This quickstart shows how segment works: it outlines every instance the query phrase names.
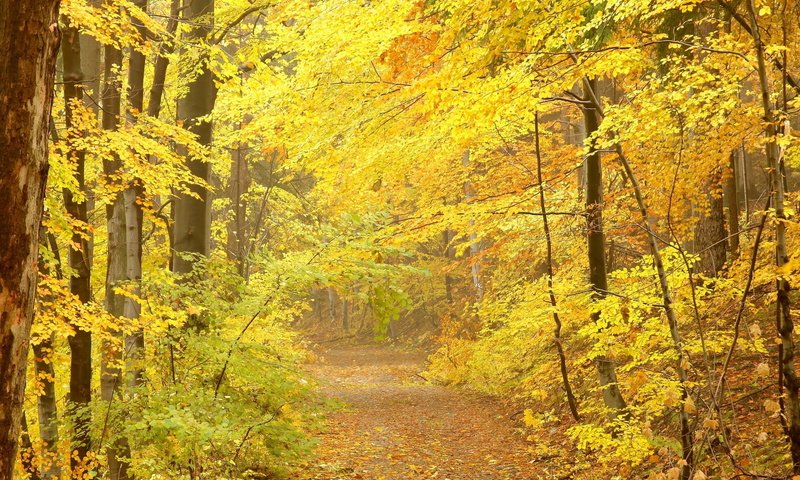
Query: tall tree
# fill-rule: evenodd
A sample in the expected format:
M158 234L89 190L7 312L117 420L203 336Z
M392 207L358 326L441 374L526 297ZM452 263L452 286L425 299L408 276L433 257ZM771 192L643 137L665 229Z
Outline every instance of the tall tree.
M4 120L0 133L0 165L4 174L0 178L0 202L4 219L0 224L0 240L4 246L0 254L0 391L3 400L0 410L0 480L10 480L13 474L19 440L25 384L25 372L36 287L39 226L41 221L48 167L47 144L59 34L57 25L59 1L55 0L35 0L27 1L1 0L0 5L0 115Z
M40 464L42 468L41 477L45 479L53 478L58 479L61 475L61 467L58 458L59 427L58 422L58 409L55 384L56 380L53 358L54 348L54 333L52 332L46 337L40 338L38 342L33 343L34 363L37 379L41 383L42 387L37 399L39 431L39 435L45 450ZM61 260L55 236L43 226L40 230L40 242L42 248L47 248L48 243L54 259L54 272L57 280L63 280L63 272L61 266ZM52 274L46 263L40 259L40 272L45 275ZM42 300L49 300L46 295Z
M599 130L599 114L593 106L584 106L582 110L587 141L589 145L589 152L586 157L584 166L586 179L585 201L587 225L587 246L589 261L589 277L594 299L604 298L608 289L605 234L603 226L603 182L601 154L595 144L594 134ZM612 417L616 415L627 407L618 385L615 366L612 360L603 355L596 358L596 366L600 383L602 387L605 405L612 410ZM585 78L583 89L585 98L597 92L597 80ZM592 321L598 323L602 312L596 311L591 314Z
M216 94L205 43L209 38L214 22L214 0L189 0L184 7L185 20L193 25L187 36L187 41L198 49L200 66L198 74L189 82L187 95L179 102L178 116L188 130L195 134L199 143L205 146L210 145L212 140L212 123L208 117L212 112ZM177 193L174 206L174 249L173 270L180 273L189 273L195 264L192 260L181 255L185 253L205 256L209 253L210 231L210 193L204 186L191 186L194 195ZM188 157L186 161L190 172L201 180L208 182L211 174L210 164L203 159Z
M119 184L121 176L121 161L116 157L103 159L103 171L113 193L112 201L106 206L106 214L108 237L105 304L108 313L121 320L125 313L125 296L117 291L127 279L127 237L125 207L125 201L122 191L124 187ZM104 49L105 56L102 102L102 128L112 132L118 130L121 110L121 80L119 72L122 64L122 52L116 45L108 44ZM109 333L110 339L104 341L101 363L101 395L111 411L113 399L122 385L122 358L120 342L121 328L115 325ZM111 478L115 480L124 480L128 478L128 460L130 453L127 440L123 437L114 436L106 449L108 467Z
M735 151L730 154L730 160L728 170L726 173L724 198L727 204L727 208L728 230L730 235L729 246L732 259L738 258L740 245L739 233L740 235L739 224L740 208L739 201L737 175L738 168L737 163L736 153Z
M142 271L142 233L144 193L140 179L135 179L133 185L127 185L123 193L126 231L126 276L128 281L133 283L133 294L138 297ZM130 53L128 76L128 121L135 124L138 113L143 112L144 98L144 82L146 58L143 52L135 49ZM143 382L144 331L140 328L136 328L133 333L125 337L125 349L128 361L127 366L128 382L131 387L139 387ZM140 304L129 295L124 298L123 314L130 319L138 319L140 312ZM146 38L147 32L144 24L134 18L134 25L142 42ZM135 0L133 4L144 12L147 12L147 0Z
M64 189L64 201L67 212L78 225L75 229L69 249L69 264L73 272L69 280L71 293L75 295L81 303L88 303L91 299L91 277L90 238L88 230L88 215L85 191L85 152L79 144L80 133L76 131L75 109L83 99L83 84L84 78L81 66L81 51L78 27L67 20L63 27L62 57L63 63L63 84L67 133L65 140L68 147L68 161L74 164L78 195L68 189ZM68 338L71 354L69 402L75 418L71 450L76 453L70 457L73 472L78 471L79 466L86 460L90 447L90 420L89 403L91 399L92 375L92 333L82 325L74 325L74 334Z
M707 205L700 212L694 235L694 249L699 257L698 270L709 277L715 277L725 265L726 261L728 248L723 199L721 194L714 192L720 190L721 172L717 171L706 182L706 196Z
M148 99L147 114L152 117L157 118L160 113L163 100L167 71L170 60L170 56L174 51L174 38L165 38L160 47L154 63L154 72ZM174 36L177 30L178 22L181 9L181 0L172 0L170 4L170 16L166 28L166 32L169 37Z
M786 234L785 191L785 167L778 143L777 117L772 108L770 82L766 62L765 44L761 36L761 29L753 0L747 0L746 6L750 23L750 29L757 60L758 83L762 109L766 127L764 131L766 157L769 170L770 191L776 219L775 226L775 264L778 268L782 267L789 261ZM778 353L779 387L781 391L782 417L785 418L786 430L789 442L794 474L800 474L800 382L795 365L794 323L791 316L789 295L790 287L789 283L784 277L779 277L776 282L777 295L776 310L776 328L780 340Z

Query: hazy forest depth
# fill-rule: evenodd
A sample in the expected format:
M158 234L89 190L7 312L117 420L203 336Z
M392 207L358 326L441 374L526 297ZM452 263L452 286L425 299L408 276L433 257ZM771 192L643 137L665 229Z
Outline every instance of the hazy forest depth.
M800 383L794 322L800 310L800 2L780 0L0 0L0 480L282 479L287 480L800 479Z

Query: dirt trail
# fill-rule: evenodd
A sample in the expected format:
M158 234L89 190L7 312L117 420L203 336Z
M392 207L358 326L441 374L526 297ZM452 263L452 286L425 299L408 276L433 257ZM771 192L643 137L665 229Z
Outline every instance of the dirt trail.
M347 480L351 479L382 480L446 479L453 480L509 480L543 478L529 451L530 445L516 431L508 412L491 399L478 396L462 390L430 385L416 374L424 369L425 355L417 352L410 353L373 345L361 346L338 346L319 351L320 361L309 369L321 380L323 393L344 403L344 407L330 416L327 429L320 433L319 457L306 478L317 480Z

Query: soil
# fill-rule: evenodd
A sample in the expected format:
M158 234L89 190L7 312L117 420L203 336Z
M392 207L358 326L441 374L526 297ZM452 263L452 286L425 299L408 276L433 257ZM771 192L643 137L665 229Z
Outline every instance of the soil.
M330 346L318 349L318 361L308 368L319 380L322 394L341 403L342 407L329 416L326 428L317 434L320 441L316 460L304 475L304 480L343 480L356 479L379 480L430 479L453 480L500 480L546 478L537 466L535 455L531 451L531 445L521 434L511 412L496 400L461 389L429 384L421 374L425 368L425 354L418 351L406 351L385 346L370 344L366 345Z

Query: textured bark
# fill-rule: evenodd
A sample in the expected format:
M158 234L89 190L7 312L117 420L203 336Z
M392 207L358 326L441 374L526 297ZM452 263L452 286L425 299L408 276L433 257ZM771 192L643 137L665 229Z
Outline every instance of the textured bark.
M737 185L737 165L736 152L732 152L730 156L729 169L725 181L725 199L727 206L727 221L729 234L730 234L729 245L730 253L733 260L739 257L740 242L739 218L740 214L739 199Z
M54 336L52 332L49 337L40 339L32 345L34 357L34 366L37 380L42 386L41 392L37 397L39 435L45 450L38 460L43 470L38 478L51 479L60 479L61 469L58 457L58 444L59 440L57 400L55 390L55 371L52 360ZM63 280L63 273L61 267L61 260L55 236L43 226L40 226L40 249L47 249L48 245L54 257L54 272L57 279ZM39 270L44 275L51 275L47 263L39 261ZM42 303L49 302L53 298L42 298ZM40 302L39 309L43 308Z
M59 33L57 26L58 0L32 0L26 1L0 0L0 116L3 120L0 130L0 170L5 173L0 177L0 243L3 247L0 251L0 400L0 480L11 480L19 447L26 365L36 286L39 227L41 221L48 166L47 145Z
M725 226L724 204L722 196L710 192L719 188L720 180L720 174L714 174L706 186L707 208L701 211L695 230L695 253L699 255L698 271L709 277L716 277L725 264L727 256L727 232Z
M138 297L142 271L142 230L143 218L142 201L144 201L144 193L141 183L137 180L134 185L128 185L123 194L125 227L126 265L127 280L132 283L133 294ZM134 123L137 117L134 113L142 112L144 101L144 81L146 58L143 53L134 50L130 53L128 85L129 122ZM132 388L140 387L144 381L144 333L142 329L137 329L125 338L126 365L128 384ZM124 299L123 314L128 319L138 319L140 314L140 304L128 296ZM143 41L148 34L143 24L134 20L134 25ZM143 11L147 11L147 0L135 0L134 4Z
M91 448L89 432L91 419L88 407L91 397L92 363L92 340L90 332L75 324L75 333L68 339L71 353L69 402L74 416L74 426L71 450L77 453L70 457L72 470L76 472ZM63 69L63 80L67 133L66 139L69 159L75 164L75 176L79 190L85 191L85 152L73 145L76 132L72 132L74 103L83 100L83 73L81 67L81 54L78 30L74 25L64 24L62 48ZM83 303L88 303L91 298L90 276L91 272L90 247L88 232L75 231L69 250L69 264L74 273L70 278L70 291ZM84 225L88 224L87 206L85 200L79 200L69 190L64 189L64 201L67 212L73 219Z
M101 93L102 47L99 41L92 36L87 34L80 34L79 37L81 56L81 70L83 74L84 101L86 106L92 110L98 116L100 111ZM86 3L91 6L96 8L101 6L103 0L87 0Z
M208 256L210 239L210 192L201 186L190 186L196 198L184 193L176 193L174 208L174 244L173 271L180 273L190 273L195 263L193 258L184 258L183 254ZM189 83L187 96L179 102L178 115L188 130L196 135L200 145L210 145L212 138L212 124L206 117L211 113L214 104L215 94L212 74L207 65L208 58L204 56L201 60L202 65L199 75ZM210 34L213 26L214 0L191 0L184 6L186 20L194 25L187 36L187 41L191 43L205 40ZM209 181L211 171L209 162L187 156L186 163L191 173L202 180Z
M149 96L147 114L152 117L157 118L160 113L162 103L167 71L169 64L169 57L174 51L174 44L171 38L167 38L162 44L155 61L154 73ZM166 28L167 33L170 37L174 36L177 30L178 21L181 5L181 0L172 0L170 10L170 16Z
M785 168L777 141L776 116L772 110L770 98L770 87L766 64L766 57L757 19L756 8L752 0L746 2L752 28L751 30L758 64L758 74L760 91L765 122L766 155L769 172L770 187L775 211L775 264L780 268L788 262L789 258L786 241L785 189ZM789 441L794 475L800 474L800 383L794 363L795 344L793 334L794 327L791 315L789 298L790 286L787 280L781 278L777 280L776 327L780 340L778 357L780 378L779 385L786 428L786 433Z
M233 216L228 223L228 243L227 247L229 258L236 262L238 274L246 278L249 270L247 263L248 251L247 204L243 196L248 192L250 184L250 178L246 155L247 145L241 142L231 152L231 172L228 189L231 202Z
M585 160L586 193L587 242L589 262L589 277L594 299L602 299L605 295L608 288L606 265L606 246L603 222L603 179L600 153L592 143L590 147L590 151ZM606 406L612 410L612 415L616 416L626 408L626 403L619 389L614 362L603 356L596 358L596 366L600 383L603 389L603 397ZM591 137L599 128L598 112L593 108L587 107L582 110L587 141L592 141ZM596 90L596 80L585 79L584 96ZM594 323L600 319L600 311L592 313L591 318Z
M107 311L116 318L124 318L126 298L115 291L127 281L127 259L125 209L124 194L119 190L106 208L108 239L105 304ZM107 45L104 50L105 59L102 104L102 125L105 130L114 131L118 130L121 111L121 81L118 75L122 62L122 52L113 45ZM101 395L103 400L109 403L107 408L112 411L112 404L122 385L121 356L121 341L114 339L104 341L102 350L101 371ZM125 480L129 478L128 463L130 452L126 438L114 435L106 450L109 474L113 480ZM120 172L121 165L117 159L105 159L104 164L104 172L108 181L113 183ZM116 327L110 334L114 337L121 335ZM112 430L116 424L112 414L109 422ZM115 191L126 188L120 185L112 185Z

